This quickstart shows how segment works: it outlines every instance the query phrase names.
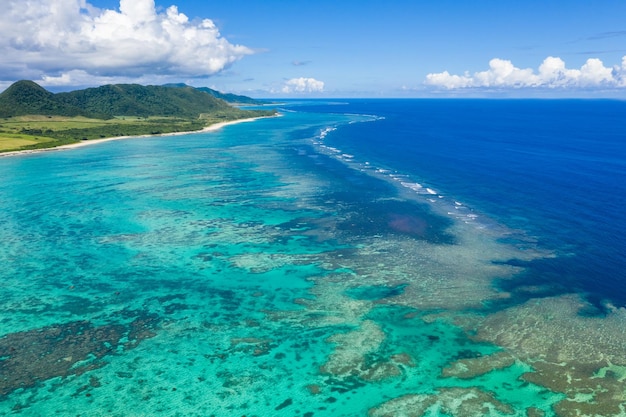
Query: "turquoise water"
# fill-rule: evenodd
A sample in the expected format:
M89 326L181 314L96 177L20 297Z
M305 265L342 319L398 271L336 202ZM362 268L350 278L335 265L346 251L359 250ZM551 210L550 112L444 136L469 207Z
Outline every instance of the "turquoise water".
M0 159L0 266L0 414L23 416L61 415L84 416L535 416L573 415L559 405L592 402L593 389L561 389L549 380L566 376L549 367L581 358L596 365L591 376L620 402L623 342L617 331L623 322L616 318L579 317L567 309L583 301L575 297L535 299L504 308L493 307L511 296L493 283L518 277L525 269L508 261L530 262L555 256L530 237L492 221L450 215L419 194L389 178L389 174L328 146L324 140L352 126L374 126L381 118L344 112L293 112L286 109L282 117L231 126L216 132L115 141L74 149ZM582 336L555 349L558 339L538 339L534 329L557 337L575 327ZM586 338L596 337L605 359L584 359ZM591 335L584 328L601 329Z

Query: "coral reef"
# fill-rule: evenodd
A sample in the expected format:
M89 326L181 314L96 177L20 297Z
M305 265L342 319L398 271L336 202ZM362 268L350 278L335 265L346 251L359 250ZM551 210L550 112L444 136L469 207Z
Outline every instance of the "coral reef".
M56 377L66 377L70 375L78 375L106 365L104 358L117 352L121 349L126 350L133 348L143 340L155 336L154 330L158 322L152 315L146 315L126 324L110 324L97 326L87 321L77 321L21 332L8 334L0 339L0 399L18 389L33 387L40 381L44 381Z
M478 327L475 339L495 343L533 367L535 371L526 373L521 377L525 380L547 388L554 392L565 394L565 398L555 405L555 412L560 416L617 416L626 414L626 389L624 383L626 379L626 341L623 330L623 324L626 317L626 309L615 309L606 316L597 317L581 314L590 306L574 294L560 297L533 299L524 304L500 311L486 317Z
M437 410L439 415L443 414L455 417L474 417L478 416L485 417L492 415L511 415L515 414L514 410L508 405L497 400L489 393L476 388L445 388L440 390L435 394L412 394L403 396L384 403L370 410L369 417L420 417L432 415L431 410Z
M442 370L442 377L455 377L465 379L470 379L489 372L495 369L501 369L511 366L515 361L514 357L507 352L501 351L491 355L487 355L474 358L461 359L454 362Z

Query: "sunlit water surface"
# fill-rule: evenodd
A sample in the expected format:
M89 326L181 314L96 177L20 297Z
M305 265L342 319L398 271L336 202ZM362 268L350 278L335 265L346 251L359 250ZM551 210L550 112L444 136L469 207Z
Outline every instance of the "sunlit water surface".
M350 102L293 102L283 108L281 117L234 125L217 132L116 141L76 149L0 158L0 414L23 416L524 416L625 415L626 350L624 201L626 104L619 102L535 101L359 100Z

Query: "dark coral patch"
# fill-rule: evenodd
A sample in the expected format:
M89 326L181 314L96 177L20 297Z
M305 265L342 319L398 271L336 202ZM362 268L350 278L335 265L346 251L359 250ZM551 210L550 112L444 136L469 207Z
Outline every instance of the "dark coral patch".
M148 314L139 317L127 324L111 324L96 326L88 321L78 321L10 334L0 338L0 400L17 389L34 387L38 382L57 377L65 377L71 375L80 375L88 371L99 368L105 365L104 357L116 353L119 347L127 350L136 346L140 341L155 336L154 329L158 323L155 315Z

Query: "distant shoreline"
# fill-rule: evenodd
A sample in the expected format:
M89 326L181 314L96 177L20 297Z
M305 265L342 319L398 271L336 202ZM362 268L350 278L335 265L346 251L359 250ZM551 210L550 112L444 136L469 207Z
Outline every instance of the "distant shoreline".
M73 149L106 142L126 139L130 139L165 136L176 136L197 133L209 132L218 130L226 126L242 123L251 122L260 119L281 116L278 113L271 116L263 116L248 118L216 123L210 125L204 128L199 130L158 134L153 135L149 134L132 136L120 136L107 138L84 140L79 142L55 147L36 149L11 151L0 153L0 157L5 157L39 153L52 151Z

